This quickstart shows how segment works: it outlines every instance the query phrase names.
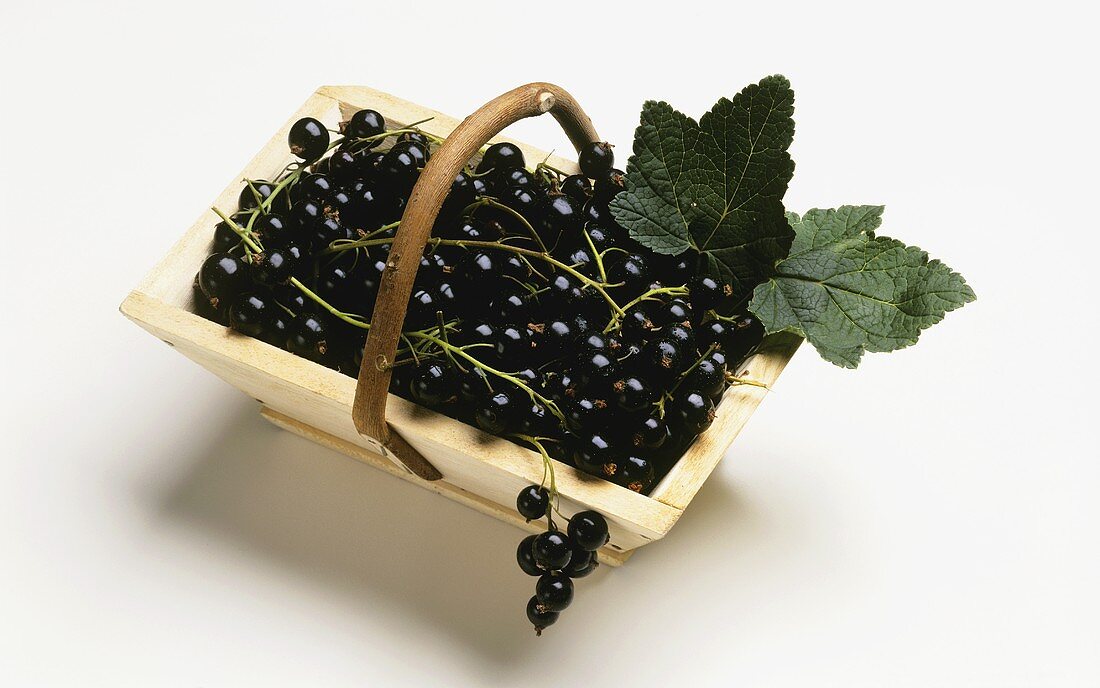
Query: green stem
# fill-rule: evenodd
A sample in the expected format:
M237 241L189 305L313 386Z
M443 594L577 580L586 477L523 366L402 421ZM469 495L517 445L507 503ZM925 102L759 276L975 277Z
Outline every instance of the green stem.
M620 311L614 315L603 331L605 334L612 331L626 312L641 302L648 300L657 300L655 297L662 294L675 295L685 295L689 292L686 287L681 286L679 287L663 287L649 290L626 304Z
M517 434L512 437L531 445L541 454L543 461L544 474L540 487L544 487L548 476L550 484L548 492L550 496L546 514L549 530L555 530L551 513L555 511L564 518L559 509L559 495L557 490L553 462L541 441L546 438Z
M521 222L531 236L535 241L543 253L549 253L544 243L533 227L523 215L510 207L492 198L485 197L471 204L462 210L463 215L474 212L478 207L491 207L505 212Z
M431 341L446 352L451 352L460 356L479 368L502 379L507 381L525 391L532 399L544 405L560 420L564 420L564 416L553 401L536 392L522 380L514 376L491 367L485 364L466 352L463 347L453 345L446 341L425 332L409 332L410 337Z
M583 284L592 288L600 294L620 317L626 313L605 290L603 284L585 275L574 268L545 253L531 249L494 242L457 240L431 239L437 245L451 245L467 247L503 250L527 257L537 258L566 272L574 277Z
M295 183L301 174L301 168L288 175L275 186L268 198L261 202L260 206L265 213L269 211L274 200L281 192L291 184Z
M299 289L306 297L311 299L331 314L339 319L352 325L366 330L370 330L370 324L363 321L356 316L345 313L337 309L307 287L299 279L294 277L290 279L290 283Z
M601 282L606 283L607 279L605 268L601 253L597 251L593 241L586 229L582 229L582 232L591 251L599 272Z
M515 254L538 259L554 266L570 274L583 284L595 290L609 305L614 313L620 318L626 313L604 289L604 284L585 275L571 266L564 263L541 251L514 246L497 242L432 238L427 242L435 246L443 245L470 248L480 248L507 251ZM392 237L378 240L365 239L331 246L324 253L331 253L358 248L387 244L393 242Z
M263 253L263 248L257 242L253 240L248 231L241 227L229 217L225 215L222 211L215 207L211 209L240 237L247 247L257 253Z

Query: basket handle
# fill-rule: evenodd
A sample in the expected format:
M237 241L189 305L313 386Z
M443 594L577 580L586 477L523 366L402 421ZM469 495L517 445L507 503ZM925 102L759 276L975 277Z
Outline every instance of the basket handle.
M393 241L388 261L381 278L354 398L353 419L357 431L369 440L376 451L396 459L416 475L426 480L438 480L442 474L416 450L390 428L385 416L388 393L394 358L419 262L435 221L455 177L479 149L506 127L521 119L550 112L561 126L576 149L599 139L590 120L570 94L554 84L535 82L511 90L488 102L460 123L430 159L413 188Z

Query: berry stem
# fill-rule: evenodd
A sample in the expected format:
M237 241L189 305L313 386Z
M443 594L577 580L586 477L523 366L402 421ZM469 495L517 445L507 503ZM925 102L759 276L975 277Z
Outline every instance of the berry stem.
M434 246L444 245L468 248L482 248L507 251L519 255L539 259L566 272L600 294L620 319L626 312L605 290L606 285L585 275L569 265L541 251L496 242L432 238L427 242ZM389 244L393 242L392 237L382 239L363 239L329 246L324 252L331 253L365 247Z
M614 314L611 320L603 331L605 334L611 332L629 309L646 300L656 300L655 297L662 294L673 295L684 295L688 294L688 289L682 285L678 287L662 287L649 290L626 304L622 309Z
M533 227L523 215L506 205L493 198L485 197L465 207L461 214L471 214L479 207L490 207L498 209L505 212L520 221L537 244L543 253L548 254L549 252L544 243Z
M762 382L746 378L742 378L731 374L726 374L726 380L732 384L742 385L741 384L762 388L770 392L771 390L770 386Z
M297 182L301 174L302 168L299 168L290 173L282 180L278 182L267 199L263 200L259 206L265 214L269 211L274 200L282 191L292 184Z
M248 231L241 227L229 217L216 207L212 207L212 210L239 236L248 248L257 253L262 253L263 249L261 245L256 242L250 235Z
M698 358L686 369L680 374L675 384L668 390L668 394L673 395L683 381L712 353L718 348L718 344L711 344L703 354Z
M544 405L560 420L564 421L564 416L553 401L536 392L522 380L512 375L491 367L485 364L466 352L463 347L453 345L446 341L425 332L410 332L409 335L415 338L430 341L438 346L445 352L451 352L463 358L484 371L507 381L525 391L532 399Z
M347 314L337 309L311 290L296 277L292 277L289 282L299 289L308 298L314 301L328 312L343 321L365 330L370 330L370 324L362 321L359 317L352 314Z
M514 438L532 445L541 455L543 460L544 475L540 487L546 488L546 478L549 477L549 486L548 490L550 498L547 507L546 516L549 530L557 530L551 513L556 512L564 519L559 509L559 494L557 490L553 462L543 444L543 440L547 438L516 434Z
M587 230L583 230L582 232L591 251L599 272L601 283L607 283L607 277L602 255L596 248L591 236ZM623 308L624 312L627 308Z

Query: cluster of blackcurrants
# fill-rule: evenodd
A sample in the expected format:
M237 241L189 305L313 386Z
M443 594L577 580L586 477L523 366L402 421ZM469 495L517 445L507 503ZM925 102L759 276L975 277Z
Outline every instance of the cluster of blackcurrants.
M752 317L737 313L730 286L697 273L693 256L661 256L640 246L613 220L607 204L625 183L608 144L595 142L580 152L581 174L565 175L542 163L529 170L520 148L506 142L490 146L477 164L457 176L420 264L403 330L421 337L408 338L393 371L391 391L498 435L537 439L553 458L640 492L646 492L710 423L732 368L761 340L762 329ZM333 144L323 124L308 117L294 124L289 135L290 148L301 160L272 181L250 181L241 192L238 211L215 226L214 252L199 271L195 284L207 314L237 330L353 376L357 374L372 307L398 221L416 179L432 153L434 140L412 127L387 131L381 114L362 109L343 125L343 137Z
M602 515L592 510L579 512L569 519L568 531L563 534L555 527L552 517L552 496L542 486L533 485L523 488L517 498L517 509L528 521L547 517L549 529L544 532L526 537L517 548L517 558L520 568L530 576L538 576L535 595L528 602L526 612L537 633L556 622L559 615L572 602L574 591L573 579L589 575L598 565L596 552L609 541L608 524Z
M553 460L646 494L715 418L715 408L739 363L762 339L763 329L737 299L732 285L698 272L696 255L664 256L644 248L614 221L608 203L626 184L609 144L595 141L579 152L580 174L566 174L543 162L529 167L520 148L510 143L493 144L455 178L419 266L389 391L500 436L539 449L552 477ZM294 123L287 137L291 152L300 159L270 180L249 180L240 194L237 211L215 226L212 252L195 277L197 311L231 328L353 377L357 375L378 289L392 241L412 189L439 140L413 126L387 129L381 113L363 109L344 122L335 141L322 123L309 117ZM571 580L596 566L586 529L607 529L598 513L572 519L568 539L553 528L520 546L520 563L528 573L540 573L539 592L527 611L537 626L549 625L572 596Z

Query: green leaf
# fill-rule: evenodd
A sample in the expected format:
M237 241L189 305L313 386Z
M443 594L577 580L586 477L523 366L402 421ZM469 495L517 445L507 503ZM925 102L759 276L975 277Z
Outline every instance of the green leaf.
M743 90L731 100L723 98L697 122L662 102L645 103L627 169L627 189L611 202L612 215L638 242L656 252L676 255L692 249L700 253L704 271L733 283L737 297L747 296L755 285L771 274L776 261L787 255L793 235L785 219L782 200L795 167L787 151L793 138L793 92L783 76L771 76Z
M756 288L748 308L764 323L767 332L790 331L805 337L825 359L844 367L855 368L865 351L888 352L914 344L922 330L942 320L945 314L977 298L961 276L936 259L931 261L925 251L886 237L876 237L873 232L881 224L882 206L844 206L834 210L810 210L803 218L791 213L788 217L795 234L790 255L776 265L776 274Z

